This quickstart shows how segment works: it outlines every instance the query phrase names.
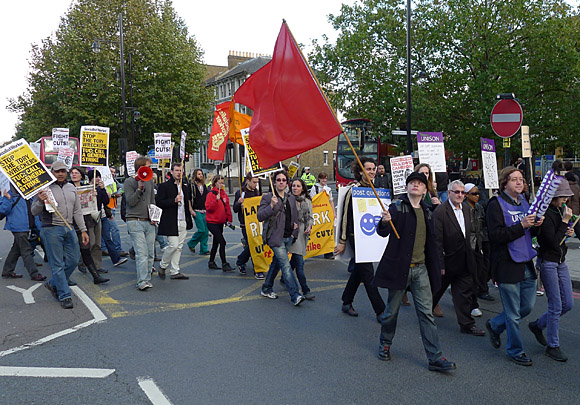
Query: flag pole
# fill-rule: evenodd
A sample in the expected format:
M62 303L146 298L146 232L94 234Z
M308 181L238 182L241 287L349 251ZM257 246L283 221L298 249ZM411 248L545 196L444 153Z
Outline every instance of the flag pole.
M338 119L335 112L330 103L317 78L297 43L285 19L283 19L283 23L286 27L291 37L294 44L300 53L302 59L309 71L312 77L316 83L326 102L329 109L332 113L335 119L346 139L367 181L370 185L383 211L387 211L380 198L368 175L364 169L364 167L360 160L358 155L351 142L342 125ZM400 239L400 237L391 219L389 222L397 238Z

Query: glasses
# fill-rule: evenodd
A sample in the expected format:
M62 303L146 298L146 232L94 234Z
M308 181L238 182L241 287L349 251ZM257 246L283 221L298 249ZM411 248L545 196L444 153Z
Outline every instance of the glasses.
M457 195L464 195L466 194L465 191L457 190L451 190L451 192L455 193Z
M288 181L284 178L280 178L275 180L278 182L286 182Z
M467 194L474 196L478 196L481 194L478 192L471 192Z

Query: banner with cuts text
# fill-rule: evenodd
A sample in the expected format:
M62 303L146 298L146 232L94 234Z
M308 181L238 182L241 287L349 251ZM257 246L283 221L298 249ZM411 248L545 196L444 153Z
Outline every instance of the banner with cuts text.
M25 199L30 199L42 189L53 183L56 179L43 163L36 155L25 140L20 139L0 149L0 169L10 182Z

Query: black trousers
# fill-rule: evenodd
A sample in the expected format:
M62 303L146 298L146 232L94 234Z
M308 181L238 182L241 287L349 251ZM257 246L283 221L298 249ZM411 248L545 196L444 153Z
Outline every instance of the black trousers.
M38 271L33 259L33 250L28 239L29 232L12 232L14 239L12 247L5 260L2 275L6 276L14 272L19 257L22 257L23 263L29 274L32 278Z
M446 273L442 278L442 284L440 289L433 297L433 308L437 305L450 284L451 286L452 298L456 314L457 320L461 328L467 329L474 325L475 321L471 315L472 304L473 300L473 275L468 271L466 270L458 274L450 273L452 274Z
M218 248L219 246L219 253L222 265L227 263L225 250L226 246L226 241L223 235L224 224L219 224L207 223L208 229L213 235L213 241L209 261L214 262Z
M386 307L377 287L372 284L374 277L374 268L372 263L355 263L353 257L354 267L351 272L344 291L342 295L343 304L347 305L352 304L353 301L361 282L364 284L367 294L374 310L377 315L383 313ZM354 242L349 240L350 245L353 249L353 256L354 254Z

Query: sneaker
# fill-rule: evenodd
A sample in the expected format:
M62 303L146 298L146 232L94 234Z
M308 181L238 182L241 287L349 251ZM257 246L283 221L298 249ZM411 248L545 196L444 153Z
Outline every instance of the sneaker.
M539 296L544 296L545 293L543 292L545 291L537 290L536 295Z
M255 273L255 279L260 280L264 280L265 278L265 276L263 272L258 272L260 273Z
M49 283L51 282L47 282L43 284L45 288L47 288L55 299L58 300L58 293L56 288Z
M36 281L42 281L46 280L47 277L39 273L36 273L35 275L31 277L31 280Z
M129 252L129 256L132 260L136 260L135 252L134 250L130 250Z
M153 288L153 284L151 282L148 281L146 282L147 288Z
M213 270L217 270L221 268L219 267L218 267L216 263L212 261L208 262L208 268Z
M126 258L122 258L116 263L114 263L115 268L116 267L127 262L129 260Z
M387 361L391 360L390 350L390 346L385 344L386 345L381 344L379 347L378 357L380 360Z
M242 275L246 275L247 273L247 272L244 266L237 266L238 272Z
M543 346L547 346L547 342L543 334L543 332L541 328L537 325L537 319L536 321L530 322L529 322L528 326L530 330L534 335L538 343Z
M71 309L74 307L73 303L72 298L68 297L70 298L65 298L64 300L60 301L61 307L64 309Z
M272 299L277 299L278 297L278 295L274 292L273 291L267 292L261 291L261 296Z
M102 256L110 256L109 252L107 250L103 250L102 252Z
M225 272L233 272L234 270L228 262L222 264L222 271Z
M547 346L545 351L545 355L557 361L564 362L568 360L567 356L560 350L560 347L551 347Z
M147 282L144 282L140 283L137 287L137 289L141 291L145 291L146 289L150 288Z
M492 329L491 324L489 320L487 320L485 326L486 324L486 328L489 333L490 342L495 349L498 349L501 345L501 343L500 334L497 333Z
M189 277L181 273L177 273L170 276L171 279L184 280L188 280L189 278Z
M303 295L305 299L309 300L313 300L315 299L315 295L311 292L309 291L303 294Z
M293 305L295 306L299 306L305 299L305 297L301 295L300 294L294 302L293 300Z
M482 315L482 311L478 308L474 308L471 312L471 316L474 317L481 317Z
M429 361L429 365L428 369L431 371L446 371L455 370L456 368L456 364L452 362L449 361L443 357L442 357L435 361Z
M533 363L531 358L530 358L524 353L514 357L508 356L510 360L511 361L519 365L526 366L532 366Z

